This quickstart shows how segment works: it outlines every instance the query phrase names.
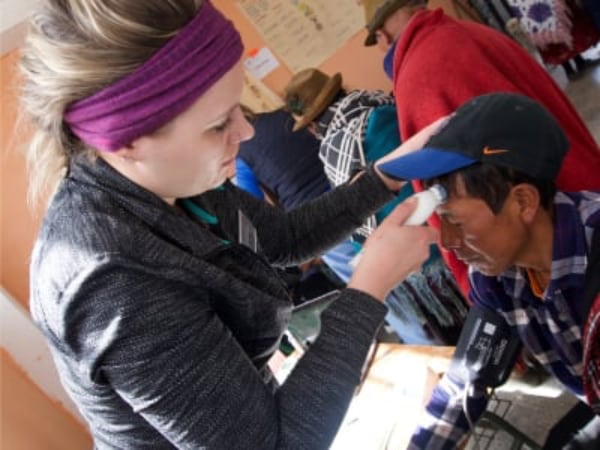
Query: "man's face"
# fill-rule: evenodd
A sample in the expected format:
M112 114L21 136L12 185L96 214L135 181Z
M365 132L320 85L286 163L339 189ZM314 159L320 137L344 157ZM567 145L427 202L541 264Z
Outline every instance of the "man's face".
M409 7L402 7L395 11L388 17L386 19L381 27L375 33L378 48L386 53L389 48L399 37L407 26L415 12L419 11L419 8Z
M511 189L504 204L498 214L494 214L488 205L481 199L470 196L466 191L462 179L458 176L456 193L450 196L446 203L437 208L437 212L441 220L441 243L444 248L454 252L459 259L486 275L493 276L499 275L518 262L525 249L525 245L529 238L529 230L522 221L520 217L520 209Z

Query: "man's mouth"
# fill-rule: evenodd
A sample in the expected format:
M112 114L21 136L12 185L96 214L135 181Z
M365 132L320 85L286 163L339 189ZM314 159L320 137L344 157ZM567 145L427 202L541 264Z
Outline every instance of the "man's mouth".
M476 263L480 258L477 258L479 257L473 255L469 256L459 255L461 254L456 254L457 258L466 264L469 265Z

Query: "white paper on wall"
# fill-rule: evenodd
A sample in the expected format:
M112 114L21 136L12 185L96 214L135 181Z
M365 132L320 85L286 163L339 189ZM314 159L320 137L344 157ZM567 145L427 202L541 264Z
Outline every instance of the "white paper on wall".
M354 0L238 0L238 5L244 14L257 29L267 44L290 70L295 73L304 68L317 67L327 59L350 38L365 26L363 8Z

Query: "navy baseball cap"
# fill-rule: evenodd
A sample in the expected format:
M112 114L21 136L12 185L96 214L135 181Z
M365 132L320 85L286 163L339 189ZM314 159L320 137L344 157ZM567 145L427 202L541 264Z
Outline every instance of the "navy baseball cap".
M480 162L509 167L537 179L554 179L559 171L564 157L569 147L568 141L557 121L542 105L523 95L508 93L493 93L475 97L461 106L448 120L437 133L432 136L422 149L389 161L378 166L383 173L393 178L402 180L429 179L455 171Z

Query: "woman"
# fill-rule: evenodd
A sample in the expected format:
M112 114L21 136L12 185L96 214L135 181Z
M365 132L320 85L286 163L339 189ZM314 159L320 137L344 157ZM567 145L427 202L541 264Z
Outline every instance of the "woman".
M282 386L277 386L267 365L290 318L291 301L280 279L269 264L284 265L302 262L342 239L402 187L373 169L365 170L350 183L300 209L283 214L228 183L240 142L254 134L239 108L242 85L242 43L236 30L208 1L192 0L45 0L34 14L21 62L24 79L22 101L37 130L27 154L35 176L31 184L34 194L43 181L58 180L33 254L31 270L31 307L33 318L48 338L63 384L89 423L97 448L205 448L209 449L328 448L357 384L369 346L386 312L381 302L391 288L423 262L435 233L425 227L400 227L412 207L407 201L373 234L353 278L323 316L321 335ZM427 130L407 147L418 147L432 130Z

